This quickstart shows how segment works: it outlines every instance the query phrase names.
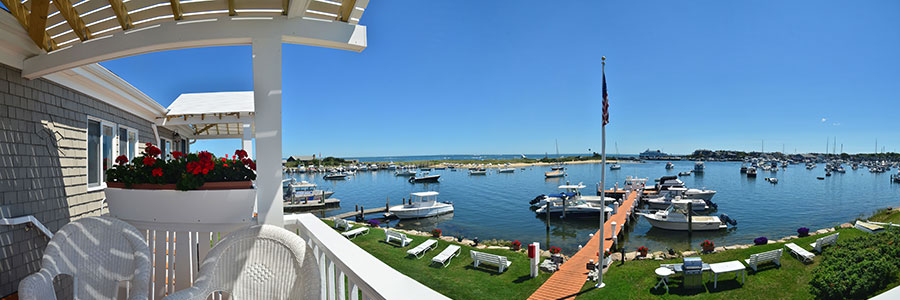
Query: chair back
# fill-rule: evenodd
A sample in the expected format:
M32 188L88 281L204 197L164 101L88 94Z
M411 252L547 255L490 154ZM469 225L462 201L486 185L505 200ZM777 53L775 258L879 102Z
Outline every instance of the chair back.
M149 284L151 275L150 252L146 242L138 230L126 222L110 217L85 217L69 223L62 227L49 242L43 254L40 271L20 282L19 295L22 299L55 299L53 279L60 274L72 275L74 284L73 295L75 299L116 299L121 281L129 281L129 299L146 299L149 294Z
M315 257L311 250L307 249L305 241L294 233L279 227L268 225L257 225L231 233L212 249L200 267L200 273L193 287L175 293L164 299L206 299L213 292L222 291L228 293L232 299L317 299L320 294L320 274Z

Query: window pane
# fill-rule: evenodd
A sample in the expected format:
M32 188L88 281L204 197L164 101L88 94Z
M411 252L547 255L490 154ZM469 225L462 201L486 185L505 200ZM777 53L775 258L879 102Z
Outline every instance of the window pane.
M181 152L183 153L187 153L187 143L188 143L187 139L183 139L181 145Z
M102 128L102 170L104 171L112 166L113 156L112 158L113 140L114 136L112 127L104 125ZM105 181L105 172L101 174L101 181Z
M167 153L167 148L166 141L160 138L159 147L162 153L162 158L164 158L166 153Z
M129 160L133 159L135 156L136 136L135 132L128 132L128 142L127 140L128 146L128 154Z
M119 141L118 150L119 148L117 155L127 155L128 151L128 136L127 138L128 133L126 129L122 128L119 128L118 135L118 143Z
M169 152L171 148L171 143L170 141L166 141L165 145L165 149L167 149L162 152L162 157L166 159L170 158L169 157Z
M89 186L98 186L100 181L99 179L100 171L99 167L100 161L99 153L100 143L100 123L95 121L88 121L88 180Z

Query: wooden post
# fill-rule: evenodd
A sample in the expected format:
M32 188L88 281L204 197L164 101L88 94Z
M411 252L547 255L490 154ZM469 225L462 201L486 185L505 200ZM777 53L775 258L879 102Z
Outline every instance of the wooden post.
M355 211L354 209L355 212L359 210L359 205L357 205L359 204L355 205Z
M692 217L693 213L692 206L692 202L688 202L687 204L688 216L688 224L689 240L692 233ZM689 241L690 244L690 240Z
M386 202L386 210L389 210L390 206L389 201L389 197L388 195Z

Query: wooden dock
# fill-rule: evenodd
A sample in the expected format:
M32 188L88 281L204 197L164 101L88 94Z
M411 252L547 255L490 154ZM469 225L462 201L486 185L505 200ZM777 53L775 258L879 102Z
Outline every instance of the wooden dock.
M610 197L616 199L622 199L624 198L626 193L625 190L620 189L618 190L612 190L610 189L605 191L607 197ZM649 196L656 195L658 192L654 190L644 190L642 195ZM600 194L600 190L598 187L597 192L597 196L601 195Z
M320 209L330 207L339 207L341 200L334 198L328 198L323 201L317 200L313 200L305 201L301 200L293 201L285 201L283 205L284 210L289 211Z
M363 213L364 215L368 214L379 213L387 212L387 207L383 206L381 206L381 207L369 209L364 209ZM352 211L354 212L349 212L341 214L334 216L334 217L342 219L360 215L360 211Z
M585 246L567 261L561 265L559 269L530 296L529 299L574 299L581 290L587 280L588 274L586 267L587 263L591 260L597 262L599 250L599 229ZM624 226L633 212L634 204L638 197L637 192L630 192L616 214L612 215L605 223L603 246L604 251L610 248L613 242L612 236L618 236L623 230ZM610 227L611 222L617 222L615 233L611 232Z

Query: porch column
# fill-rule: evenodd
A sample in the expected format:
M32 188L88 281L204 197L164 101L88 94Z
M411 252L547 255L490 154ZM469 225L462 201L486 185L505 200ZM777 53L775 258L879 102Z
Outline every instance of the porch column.
M252 144L252 129L251 124L246 123L242 125L242 131L243 135L242 142L242 150L246 150L248 157L253 157Z
M282 45L280 36L273 35L253 38L252 44L253 66L253 79L255 112L257 167L257 197L258 223L283 227L283 192L281 188L282 171L281 167L282 147L282 96Z

